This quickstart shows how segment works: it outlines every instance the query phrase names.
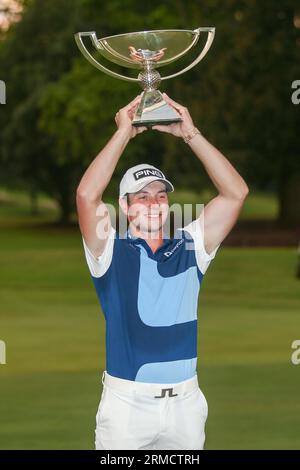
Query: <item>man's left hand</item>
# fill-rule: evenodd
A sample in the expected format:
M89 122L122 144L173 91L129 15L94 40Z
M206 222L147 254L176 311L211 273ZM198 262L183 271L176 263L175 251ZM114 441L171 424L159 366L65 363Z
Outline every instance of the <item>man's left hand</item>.
M156 125L152 126L152 129L172 134L172 135L183 138L185 135L195 127L193 121L187 108L179 104L173 100L165 93L163 93L164 100L179 114L182 119L182 122L177 122L167 125Z

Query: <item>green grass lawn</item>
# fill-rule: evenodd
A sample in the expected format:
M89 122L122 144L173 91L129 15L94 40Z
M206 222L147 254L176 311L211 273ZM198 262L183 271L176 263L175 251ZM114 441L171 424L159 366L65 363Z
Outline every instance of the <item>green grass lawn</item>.
M257 219L272 220L277 217L278 208L278 204L273 194L268 194L257 192L252 193L250 187L250 193L246 200L240 215L240 219ZM209 191L204 191L199 194L181 190L175 190L174 193L169 193L169 199L170 203L191 204L207 204L215 194Z
M6 204L0 205L0 294L1 300L0 323L0 338L7 343L7 365L0 365L0 449L94 449L95 416L102 391L101 376L105 366L105 328L103 317L85 261L79 231L64 230L52 227L36 228L32 224L48 218L29 218L17 204L8 211ZM206 429L206 449L300 449L300 367L291 363L292 341L300 338L300 282L295 279L296 251L290 248L269 249L220 248L204 279L199 300L199 322L198 369L199 383L208 401L209 413Z

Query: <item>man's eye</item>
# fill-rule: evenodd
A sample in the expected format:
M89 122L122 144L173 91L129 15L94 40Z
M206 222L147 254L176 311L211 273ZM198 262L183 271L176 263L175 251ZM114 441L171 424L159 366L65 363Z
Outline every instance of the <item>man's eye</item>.
M141 197L138 198L140 199L145 199L145 196L141 196Z

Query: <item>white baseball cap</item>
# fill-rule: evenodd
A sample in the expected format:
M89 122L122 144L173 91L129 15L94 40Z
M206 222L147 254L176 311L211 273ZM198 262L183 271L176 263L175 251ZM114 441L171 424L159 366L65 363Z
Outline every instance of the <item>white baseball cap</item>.
M123 176L120 183L119 190L119 197L124 197L128 193L134 193L140 191L143 187L156 180L164 182L167 192L173 192L174 188L170 181L167 180L162 172L157 168L149 164L140 164L129 168Z

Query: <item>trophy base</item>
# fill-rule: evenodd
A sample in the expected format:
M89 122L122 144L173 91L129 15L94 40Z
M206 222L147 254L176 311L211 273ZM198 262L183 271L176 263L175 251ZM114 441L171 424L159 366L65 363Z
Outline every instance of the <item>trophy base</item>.
M148 127L150 128L155 125L168 125L176 122L180 122L183 120L180 118L176 119L170 120L156 120L150 121L148 120L144 121L140 121L132 122L132 125L136 127Z
M182 119L178 113L165 101L161 92L157 90L153 90L149 91L145 90L143 94L140 104L136 112L133 120L132 125L136 127L143 127L141 126L151 127L154 125L166 125L177 122L181 122Z

